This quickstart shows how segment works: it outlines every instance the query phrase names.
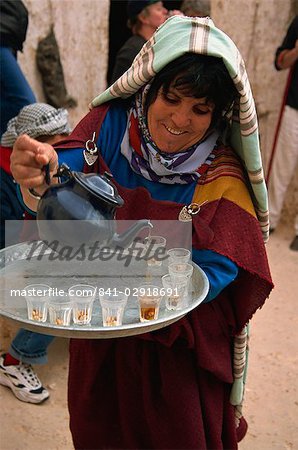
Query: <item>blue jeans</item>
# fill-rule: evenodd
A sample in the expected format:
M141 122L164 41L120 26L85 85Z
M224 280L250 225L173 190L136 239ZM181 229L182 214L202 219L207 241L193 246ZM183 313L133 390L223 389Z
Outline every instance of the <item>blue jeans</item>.
M47 335L38 333L23 329L20 329L11 343L10 347L8 351L12 356L25 363L32 364L43 364L47 362L47 348L54 338L54 336Z
M0 126L1 126L0 133L0 138L6 130L8 121L12 118L18 115L19 111L25 106L36 102L36 98L23 73L15 57L10 49L5 47L0 47L0 61L1 83L1 103Z

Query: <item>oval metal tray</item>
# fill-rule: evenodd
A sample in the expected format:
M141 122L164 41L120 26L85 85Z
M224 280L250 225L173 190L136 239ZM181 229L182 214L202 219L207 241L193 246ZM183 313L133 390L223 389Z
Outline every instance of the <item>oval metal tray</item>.
M209 288L209 282L204 272L193 262L194 269L192 279L192 289L183 309L170 311L166 309L164 300L162 300L158 319L151 322L141 323L139 319L139 312L136 296L129 297L125 311L122 325L115 327L103 327L101 311L98 297L95 299L91 324L83 325L58 326L48 322L40 323L28 319L25 296L15 294L16 290L23 290L27 285L35 283L43 283L55 288L64 290L77 283L84 283L106 288L128 287L132 290L141 284L147 283L161 285L161 277L168 272L165 262L160 267L152 268L147 268L147 262L131 258L128 265L126 259L119 260L114 258L110 260L78 261L62 261L50 251L45 250L40 258L40 248L34 251L31 243L22 243L0 250L0 315L12 320L24 328L40 333L71 338L80 338L101 339L131 336L156 330L167 326L177 321L199 305L206 298Z

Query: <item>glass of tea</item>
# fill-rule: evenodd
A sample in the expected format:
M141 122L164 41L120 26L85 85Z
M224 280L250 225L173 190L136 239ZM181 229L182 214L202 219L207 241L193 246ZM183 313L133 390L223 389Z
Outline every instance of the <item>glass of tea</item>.
M138 292L137 290L138 296L139 307L140 321L142 322L146 322L158 319L160 304L163 296L162 293L163 291L161 287L154 285L147 284L149 285L143 285L138 287Z
M103 291L99 288L99 298L102 310L102 316L103 326L106 327L121 326L123 319L125 307L127 303L128 296L124 291L118 290L114 288L114 289Z
M62 295L56 296L52 296L48 303L49 320L51 324L62 326L69 326L71 321L72 306L71 302L68 297L68 296L66 291L62 297Z
M47 303L49 296L50 286L43 284L32 284L25 287L26 294L27 310L29 319L38 322L45 322L47 319Z
M92 318L93 304L95 299L96 293L96 287L90 285L84 284L78 284L69 288L68 295L72 303L73 313L73 320L75 324L81 325L85 325L90 323Z
M162 265L162 261L167 258L166 249L166 239L162 236L148 236L145 240L145 250L143 254L143 258L147 260L148 267L159 267Z

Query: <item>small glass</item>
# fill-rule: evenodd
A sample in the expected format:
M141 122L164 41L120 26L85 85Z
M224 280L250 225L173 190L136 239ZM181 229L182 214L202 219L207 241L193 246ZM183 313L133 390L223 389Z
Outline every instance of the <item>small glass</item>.
M53 296L48 302L49 320L51 324L62 326L69 326L71 321L72 305L71 301L69 301L67 293L63 293L66 295Z
M169 274L162 276L162 283L165 290L165 305L168 310L181 310L185 305L185 301L187 297L188 293L189 279L188 277L184 275L176 276L174 280Z
M184 275L188 277L190 279L192 275L193 271L193 267L191 264L187 263L173 263L169 265L168 270L169 273L173 278L178 275Z
M127 303L128 296L122 291L115 289L111 289L99 296L100 302L102 309L102 318L104 327L108 327L121 326L123 319L125 307Z
M144 257L147 261L148 267L159 267L162 265L162 261L166 258L166 239L161 236L150 236L145 239L145 248Z
M162 297L163 297L161 287L154 285L143 285L138 288L139 313L141 322L146 322L158 319L160 304Z
M28 319L39 322L45 322L47 319L47 301L49 297L50 286L43 284L32 284L25 287L26 296Z
M169 257L169 264L176 263L180 264L187 263L189 262L191 253L190 250L183 248L172 248L167 251L167 253Z
M72 304L73 318L73 323L80 325L85 325L91 323L92 316L93 306L96 294L96 287L90 285L82 284L78 284L69 288L68 293L69 298Z

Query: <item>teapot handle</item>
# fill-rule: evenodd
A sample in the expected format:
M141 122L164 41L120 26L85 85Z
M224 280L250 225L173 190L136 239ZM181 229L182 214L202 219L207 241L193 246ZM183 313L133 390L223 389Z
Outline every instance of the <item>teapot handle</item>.
M72 178L73 176L71 170L67 164L63 163L58 167L56 174L53 175L53 177L65 177ZM43 170L45 171L45 181L48 186L50 186L51 182L49 165L48 163L47 165L43 166Z
M58 168L56 174L53 175L53 177L68 177L68 179L73 178L73 175L70 168L64 163L62 163ZM45 180L47 185L49 186L51 185L50 181L50 175L49 164L48 164L43 167L43 169L45 172ZM28 188L28 189L30 196L37 200L40 200L42 196L36 192L33 188ZM69 181L67 180L64 182L66 183ZM59 185L63 184L65 183L59 183L61 184Z

